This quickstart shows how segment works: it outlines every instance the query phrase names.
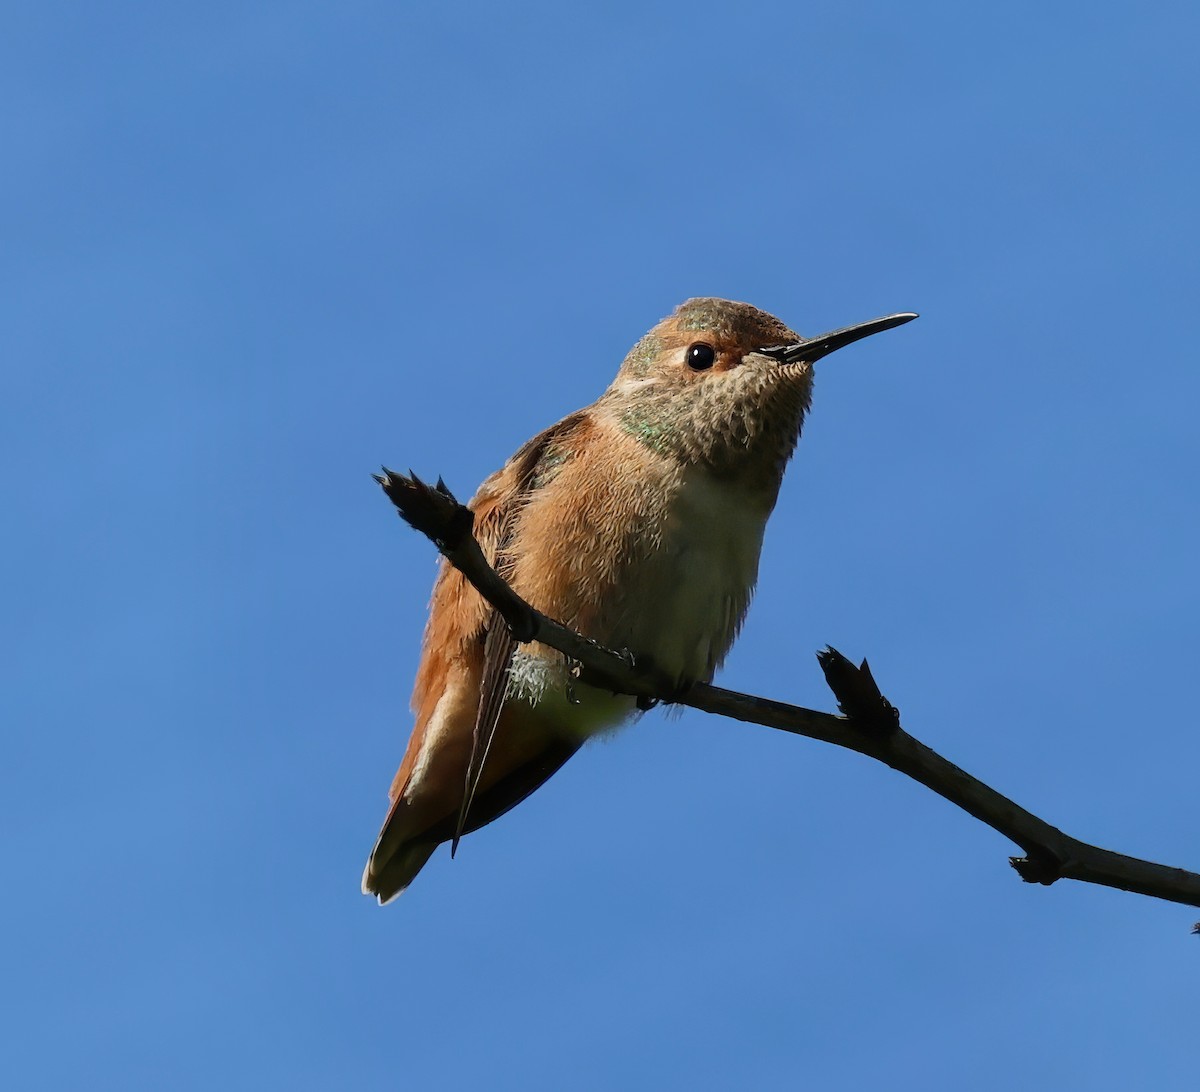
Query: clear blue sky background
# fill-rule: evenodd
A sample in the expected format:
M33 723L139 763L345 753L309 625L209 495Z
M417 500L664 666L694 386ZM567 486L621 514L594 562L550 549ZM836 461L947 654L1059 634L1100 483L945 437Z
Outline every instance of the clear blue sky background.
M821 364L814 411L767 534L758 597L722 682L800 704L831 706L812 652L826 642L870 661L913 734L1077 837L1180 866L1200 867L1197 520L1198 106L1195 4L564 4L208 3L27 6L8 9L0 43L4 510L4 633L0 1066L13 1089L1195 1088L1200 912L1100 888L1023 886L1005 863L1013 846L913 783L854 755L754 727L655 712L611 742L592 746L523 807L433 862L399 903L381 911L357 887L410 722L406 706L435 557L401 524L368 476L381 462L442 476L464 497L532 433L595 398L635 338L687 296L713 294L756 302L808 334L902 308L923 318Z

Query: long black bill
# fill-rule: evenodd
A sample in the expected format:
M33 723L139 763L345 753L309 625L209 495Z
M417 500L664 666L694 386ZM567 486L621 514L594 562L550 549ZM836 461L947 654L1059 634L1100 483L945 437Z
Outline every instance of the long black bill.
M783 363L793 363L801 361L813 362L833 352L868 336L900 326L918 317L917 313L897 313L839 329L798 343L761 348L756 351Z

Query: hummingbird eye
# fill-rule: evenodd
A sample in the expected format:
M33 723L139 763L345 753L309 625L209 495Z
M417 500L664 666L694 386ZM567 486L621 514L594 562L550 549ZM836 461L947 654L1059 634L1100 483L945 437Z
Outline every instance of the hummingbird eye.
M705 343L696 343L689 348L686 355L686 361L689 367L697 371L706 370L712 367L715 361L715 352L712 346Z

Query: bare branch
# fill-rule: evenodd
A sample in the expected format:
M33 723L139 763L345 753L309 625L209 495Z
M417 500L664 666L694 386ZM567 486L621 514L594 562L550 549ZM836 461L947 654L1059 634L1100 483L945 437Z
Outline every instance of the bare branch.
M881 693L865 660L857 667L831 647L817 655L843 716L802 708L701 683L675 693L670 682L641 667L629 657L604 648L538 612L513 591L486 560L472 532L473 514L458 502L441 481L432 487L413 476L406 477L385 469L379 483L407 522L427 536L502 616L519 642L536 640L563 652L585 682L636 697L644 707L661 700L831 743L867 755L916 780L1013 841L1025 854L1009 861L1024 881L1048 885L1065 878L1094 883L1193 906L1200 906L1200 874L1137 859L1081 842L1043 821L940 756L900 728L898 711Z

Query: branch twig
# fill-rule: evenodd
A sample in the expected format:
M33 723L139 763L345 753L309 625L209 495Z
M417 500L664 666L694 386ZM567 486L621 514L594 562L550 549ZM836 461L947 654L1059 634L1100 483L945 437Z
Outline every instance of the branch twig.
M843 717L698 683L681 693L628 657L604 648L531 608L489 565L473 534L473 513L458 503L440 479L436 486L386 470L376 479L407 522L427 536L501 615L519 642L538 641L557 649L575 664L583 681L638 698L640 703L670 702L830 743L865 754L916 780L1013 841L1025 854L1009 861L1025 882L1049 885L1062 878L1090 882L1189 905L1200 906L1200 874L1123 855L1079 841L1038 818L925 746L900 727L898 711L883 697L865 660L857 667L831 647L817 655Z

